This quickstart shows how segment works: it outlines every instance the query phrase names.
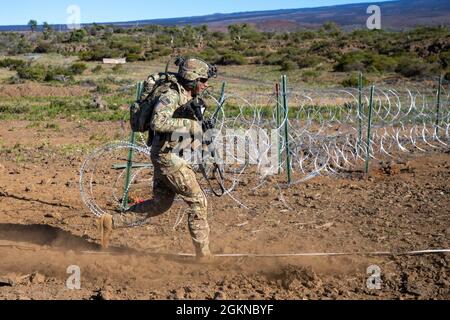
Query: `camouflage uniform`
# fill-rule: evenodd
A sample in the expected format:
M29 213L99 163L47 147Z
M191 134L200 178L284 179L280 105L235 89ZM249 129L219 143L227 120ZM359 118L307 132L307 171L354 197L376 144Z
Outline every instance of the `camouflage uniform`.
M192 237L197 257L210 256L209 243L209 236L210 230L207 220L207 199L196 178L196 174L187 162L171 151L179 141L171 141L172 133L178 131L191 132L194 120L178 118L173 117L175 111L193 98L180 84L169 83L160 91L161 95L155 108L151 123L151 129L155 134L152 142L151 159L154 167L153 190L154 198L133 206L125 214L113 216L114 227L127 226L164 213L170 208L177 193L188 205L188 222L190 233Z

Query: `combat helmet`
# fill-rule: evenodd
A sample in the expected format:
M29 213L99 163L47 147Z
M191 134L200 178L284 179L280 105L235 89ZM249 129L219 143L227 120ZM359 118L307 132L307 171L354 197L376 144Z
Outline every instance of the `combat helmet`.
M208 79L212 77L216 77L217 73L217 69L215 66L211 65L200 59L196 58L189 58L185 59L181 57L178 57L175 63L179 68L178 72L178 76L187 81L194 81L198 79Z

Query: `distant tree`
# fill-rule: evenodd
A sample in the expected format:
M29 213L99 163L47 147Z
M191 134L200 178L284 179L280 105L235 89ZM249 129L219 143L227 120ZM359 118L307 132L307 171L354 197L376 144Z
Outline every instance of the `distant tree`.
M337 24L331 21L327 21L322 25L322 29L326 32L332 34L338 34L342 31L341 30Z
M44 38L45 40L49 39L50 36L53 31L52 27L46 22L44 22L43 25L43 32Z
M240 41L242 33L243 25L239 24L234 24L227 27L231 38L236 41Z
M228 26L228 30L231 38L235 41L238 42L242 40L243 39L252 39L256 37L254 36L260 35L253 26L246 23L242 23L244 24L236 24Z
M50 31L54 30L52 28L48 23L49 22L43 22L43 30L46 31Z
M30 28L33 33L37 28L38 24L36 20L30 20L28 23L28 25Z

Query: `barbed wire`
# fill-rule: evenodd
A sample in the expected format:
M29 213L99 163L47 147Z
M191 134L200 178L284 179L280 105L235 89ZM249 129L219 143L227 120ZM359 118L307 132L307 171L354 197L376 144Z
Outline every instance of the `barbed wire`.
M448 150L450 142L450 87L448 81L443 80L439 97L436 88L398 87L374 87L370 131L368 126L371 96L370 87L360 91L352 88L314 89L291 89L287 91L288 113L284 112L284 105L274 92L262 93L230 94L224 96L224 105L217 117L216 134L212 144L219 154L228 185L225 193L242 208L249 208L234 190L243 185L252 190L262 188L267 182L268 177L284 172L289 162L293 175L291 185L301 183L319 175L337 175L362 166L363 161L374 159L394 159L403 153L427 152L433 150ZM119 196L124 190L127 194L139 188L146 189L146 194L151 194L151 176L150 147L146 145L145 136L141 134L138 143L120 142L112 143L98 149L87 157L80 170L80 191L83 202L94 215L101 216L122 201ZM125 186L124 170L112 170L113 164L118 161L126 162L126 155L131 149L144 166L133 168L130 183ZM208 98L212 111L220 102L212 93ZM237 151L235 146L245 146ZM202 183L206 190L209 185Z

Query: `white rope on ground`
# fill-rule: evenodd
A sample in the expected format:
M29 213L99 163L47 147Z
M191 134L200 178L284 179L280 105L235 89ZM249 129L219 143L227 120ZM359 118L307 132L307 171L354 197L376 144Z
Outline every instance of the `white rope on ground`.
M360 256L365 255L391 256L415 255L426 254L450 253L450 249L437 249L435 250L429 250L411 251L402 253L384 252L371 252L337 253L307 253L267 254L254 254L250 253L242 254L217 254L212 256L217 257L253 257L257 258L264 257L262 258L277 257L307 257L336 256L347 256L356 255ZM179 253L178 256L191 257L195 257L195 254Z
M238 257L261 258L269 258L292 257L315 257L338 256L395 256L418 255L431 254L450 253L450 249L434 249L432 250L426 250L412 251L400 253L384 252L371 252L363 253L365 252L343 253L310 253L264 254L253 254L249 253L245 254L215 254L214 257ZM36 248L35 247L22 245L10 244L0 244L0 247L31 250ZM195 257L195 254L187 253L180 253L176 254L157 252L152 253L148 252L144 252L147 254L162 255L172 255L182 257ZM81 251L82 254L124 254L120 252L102 251Z
M431 254L450 253L450 249L431 249L429 250L423 250L395 253L387 251L373 252L360 252L346 253L342 252L330 253L290 253L282 254L284 253L274 254L254 254L250 253L238 254L214 254L213 257L224 258L240 258L244 257L253 258L271 258L294 257L319 257L342 256L405 256L420 255ZM178 254L158 252L144 252L142 253L153 255L178 256L179 257L196 257L196 255L191 253L178 253ZM107 251L81 251L81 253L86 254L123 254L123 253Z

